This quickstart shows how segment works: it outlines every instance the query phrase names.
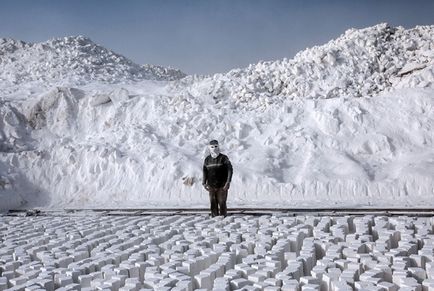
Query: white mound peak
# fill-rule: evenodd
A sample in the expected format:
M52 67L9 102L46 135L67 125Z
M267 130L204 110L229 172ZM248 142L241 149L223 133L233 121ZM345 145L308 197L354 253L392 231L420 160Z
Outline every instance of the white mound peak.
M195 96L206 94L212 95L216 99L225 99L228 95L237 104L244 104L249 107L264 107L283 100L302 98L315 99L341 97L346 96L350 97L373 96L381 92L400 87L427 87L432 86L434 79L434 26L421 26L407 30L402 27L393 28L386 24L381 24L363 29L350 29L338 38L320 46L316 46L299 52L293 59L284 59L276 61L260 62L243 69L235 69L225 74L217 74L197 81L192 77L179 81L191 86L190 92Z
M20 84L34 81L49 82L60 81L64 82L69 81L73 84L81 84L93 81L100 81L110 83L125 81L156 80L172 80L181 78L186 75L178 70L150 65L141 66L124 57L96 44L88 38L83 36L74 36L54 39L40 43L27 43L11 39L0 39L0 81L12 84Z

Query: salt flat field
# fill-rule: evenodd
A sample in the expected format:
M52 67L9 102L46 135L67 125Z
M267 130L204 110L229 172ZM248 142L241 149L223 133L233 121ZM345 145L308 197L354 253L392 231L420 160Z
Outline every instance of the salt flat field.
M84 211L60 215L32 216L0 216L0 290L102 290L434 290L434 251L433 217L362 215L329 216L297 215L293 216L282 213L263 215L249 215L233 214L226 217L211 218L206 214L176 215L109 216Z

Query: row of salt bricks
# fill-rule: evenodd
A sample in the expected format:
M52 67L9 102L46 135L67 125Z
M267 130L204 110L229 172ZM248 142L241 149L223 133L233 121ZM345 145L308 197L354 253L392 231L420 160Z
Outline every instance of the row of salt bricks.
M367 218L358 220L353 224L349 218L338 219L331 227L330 220L327 226L327 220L331 219L325 218L325 224L320 221L314 219L308 225L302 224L295 225L297 233L297 236L295 240L289 240L285 243L289 246L292 242L293 251L283 255L293 258L287 261L287 269L286 267L287 274L268 273L261 270L262 273L256 272L255 274L249 273L251 270L250 266L246 271L242 267L244 266L238 266L241 272L239 275L246 277L245 281L241 280L243 278L237 278L233 279L234 283L230 282L233 289L238 287L245 288L253 283L259 285L261 282L264 289L269 284L273 285L267 277L276 276L276 280L282 280L278 277L287 276L282 282L282 285L296 286L294 288L299 284L305 288L315 288L314 285L320 285L326 283L328 288L333 288L336 284L331 278L328 274L339 274L338 268L329 268L333 263L342 253L343 245L339 246L339 242L344 239L349 233L352 227L356 229L356 233L352 236L348 236L349 239L353 239L357 243L363 242L357 249L357 254L364 254L363 248L367 248L366 243L373 240L371 233L373 233L372 228L373 227L372 218ZM392 254L390 255L400 258L399 254L403 255L403 252L414 253L415 249L414 244L414 238L411 231L405 231L410 228L404 227L401 231L397 231L399 235L403 234L403 236L408 235L409 241L401 238L397 239L395 232L391 238L388 243L392 245L397 243L396 239L402 244L401 247L398 243L398 248L391 250ZM320 284L315 284L320 278L310 277L301 275L309 275L316 264L317 259L315 254L318 252L324 257L320 260L329 260L329 265L327 268L327 272ZM305 239L305 237L309 238L312 237L312 227L317 225L324 230L329 229L334 236L324 234L324 237L320 239L322 244L332 241L334 245L326 250L315 246L322 245L309 239ZM272 245L275 244L278 239L274 240L267 238L261 240L257 243L253 243L255 252L262 255L265 253L269 252ZM166 226L162 226L159 230L169 230L169 234L157 236L150 240L156 242L163 242L168 240L167 238L177 233L172 231ZM235 253L238 259L245 257L252 253L252 242L250 245L240 249L239 251L235 250ZM202 280L196 280L195 283L200 287L201 282L208 282L206 270L211 267L212 264L205 264L206 267L199 267L203 272ZM255 233L266 235L274 234L272 229L260 228L253 229ZM425 236L432 233L432 226L430 230L425 227L424 226L423 222L418 229L418 232ZM371 274L366 271L365 279L380 277L379 272L371 272ZM106 280L112 280L108 275L103 278L92 278L92 281L96 281L96 283L105 281L104 284L108 284ZM164 262L158 254L155 258L151 258L155 265L158 265ZM370 266L366 262L367 257L358 257L356 254L355 260L361 262L363 258L363 267ZM401 284L408 285L412 284L412 280L404 278L408 278L409 277L403 277L404 279L400 281ZM121 284L115 284L110 288L116 288L117 285L122 285L123 283L122 279L116 278L113 280ZM216 279L221 277L217 275L222 273L220 264L220 270L215 270L216 276L215 274ZM402 261L399 265L399 259L395 265L397 265L397 270L403 266ZM418 273L421 278L423 278L423 274L417 270L413 270L413 273ZM118 252L126 245L122 245L120 248L113 249ZM169 287L171 283L173 285L176 280L171 280L167 287ZM56 282L62 283L62 278L57 278ZM362 283L354 282L354 286L356 287ZM380 237L381 229L375 233ZM208 277L213 278L212 269ZM350 272L346 272L346 277L350 278ZM371 279L373 280L372 284L380 283L382 282L375 282L375 279ZM276 236L289 233L282 232L281 234L277 233ZM247 222L247 227L251 229L251 225ZM207 288L210 288L210 283L206 283ZM230 274L231 268L225 272ZM339 284L339 288L343 288L343 284ZM396 274L398 278L401 273L397 272ZM235 242L239 242L239 237L237 237ZM366 270L363 269L358 271L361 273ZM354 257L348 256L348 260ZM293 259L295 253L296 260ZM341 262L344 266L345 266L345 262ZM191 284L186 288L191 288ZM255 286L252 288L257 288L260 286ZM281 256L278 260L282 261ZM67 277L64 281L68 282ZM243 239L249 239L247 236ZM407 267L404 263L404 269ZM211 223L207 223L208 227ZM335 242L338 242L337 246L336 246ZM148 286L152 288L156 286ZM247 229L247 234L250 232ZM299 248L300 244L303 247ZM397 223L398 226L402 224ZM294 236L294 233L290 234ZM360 268L360 262L359 264L359 270ZM317 265L321 267L321 264ZM357 276L357 272L354 272ZM256 226L258 227L258 222ZM289 228L291 230L295 229ZM397 254L397 256L393 255ZM106 275L105 271L104 275ZM268 280L268 282L264 281ZM275 286L276 282L274 282Z

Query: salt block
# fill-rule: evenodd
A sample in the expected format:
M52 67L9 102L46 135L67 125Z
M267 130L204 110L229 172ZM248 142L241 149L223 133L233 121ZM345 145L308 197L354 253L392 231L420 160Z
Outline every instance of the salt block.
M189 279L190 280L186 280L178 281L178 282L174 288L182 288L182 290L189 291L193 291L193 287L194 287L193 281Z
M138 269L139 273L139 279L142 283L144 279L144 276L146 268L152 266L146 262L136 262L135 265Z
M80 274L80 272L78 271L72 271L68 270L67 272L66 270L66 275L72 278L73 282L74 283L78 284L79 282L78 277Z
M25 276L21 276L21 277L14 278L9 280L9 282L12 286L16 286L21 285L25 283L29 280L29 278Z
M320 280L318 278L311 276L304 276L300 278L300 285L304 286L305 285L310 285L310 284L314 285L318 285L320 284Z
M64 288L66 290L76 290L80 291L81 290L81 286L78 284L72 283L74 284L70 284L64 287L61 288Z
M216 270L212 268L208 268L200 272L200 274L204 274L208 276L210 279L212 283L216 278Z
M225 265L217 263L211 266L210 267L210 268L215 269L216 273L216 278L221 277L223 277L225 273Z
M407 278L410 274L409 271L405 270L395 270L393 273L392 278L392 282L398 285L400 285L401 281L401 279Z
M188 272L189 275L193 276L199 273L200 271L198 267L197 266L197 260L195 259L191 260L185 261L182 262L182 266L186 268Z
M182 273L178 272L174 272L169 275L170 278L180 280L180 281L183 280L187 280L191 279L191 277Z
M410 287L417 291L422 291L422 285L418 283L416 279L414 278L406 277L408 278L401 278L400 280L400 284L398 284L401 288L406 287Z
M262 289L265 291L280 291L281 289L280 287L274 286L267 286Z
M288 281L284 281L284 283L281 288L282 291L284 290L287 291L298 291L300 290L300 286L297 280L290 280Z
M367 281L369 277L370 278L375 278L384 279L384 272L380 270L379 270L371 269L373 270L368 270L363 273L359 276L361 282L362 281Z
M380 282L376 285L379 287L384 289L382 290L391 291L395 291L399 290L399 286L393 283L389 282Z
M97 279L93 279L91 282L91 288L95 289L101 286L102 286L105 281L104 279L99 278Z
M268 278L264 280L264 284L265 283L271 286L281 287L282 285L282 280L275 278Z
M267 278L275 277L276 276L274 275L278 273L272 273L274 272L271 270L269 270L266 268L259 270L254 274L262 275L266 278Z
M338 281L339 279L340 274L336 273L324 273L322 277L322 281L324 282L327 287L328 290L331 290L331 285L333 281Z
M226 274L225 272L224 278L227 278L228 280L232 280L241 278L242 277L242 273L239 270L231 269L227 271L226 270Z
M288 261L289 260L296 260L297 256L297 253L295 252L285 252L284 255L284 259Z
M327 272L329 273L327 274L333 274L331 273L335 274L340 275L342 272L340 268L328 268Z
M251 285L253 284L249 281L243 278L241 278L237 279L231 280L230 285L232 289L238 289L243 288L249 285Z
M248 280L255 283L260 282L262 282L268 277L262 274L254 273L249 275L248 276Z
M421 282L428 278L425 270L421 268L417 267L409 267L408 269L412 276L413 277L417 280L418 283L423 283Z
M7 289L8 285L8 279L5 277L0 277L0 290L4 290Z
M214 288L218 287L222 287L222 286L224 287L229 286L229 280L227 278L219 277L221 278L216 278L214 281L214 285L213 283Z
M252 287L255 288L259 289L257 290L263 290L266 286L270 286L269 285L263 282L254 282ZM249 287L248 285L247 287Z
M274 260L270 260L266 262L266 266L269 267L278 269L278 271L281 271L282 267L282 265L280 261Z
M330 290L341 291L349 291L353 290L353 288L345 282L343 281L332 281L332 289Z
M200 288L211 289L212 287L212 282L209 274L200 273L200 274L194 276L195 288L196 289Z
M74 262L73 258L68 256L68 257L59 258L57 264L59 268L67 268L69 264L70 264Z
M374 290L375 286L375 284L371 282L356 281L354 285L356 290L361 289Z
M117 280L121 281L120 282L120 286L124 286L125 285L125 281L129 278L125 275L115 275L117 276L113 276L112 279ZM133 278L133 279L138 281L138 278Z
M91 286L91 282L93 279L92 275L79 275L78 278L79 284L80 282L81 287L89 287Z
M304 275L303 267L303 263L299 261L295 262L288 262L288 267L283 270L283 272L290 276L291 276L295 279L299 279L300 277Z
M321 280L322 279L322 275L326 272L326 267L324 266L319 266L317 265L312 269L311 274L312 276Z
M160 281L160 279L154 278L148 278L150 279L145 279L143 282L143 286L146 288L152 289L156 287Z
M158 283L159 288L160 287L173 287L177 284L178 280L177 279L167 278L166 278L162 280Z
M422 290L425 291L434 291L434 279L425 279L422 283Z
M410 258L411 266L415 267L419 267L425 269L426 259L426 257L421 255L415 254L413 254L409 256Z
M127 271L128 269L128 274L126 274L130 277L128 278L140 278L140 272L139 267L133 265L129 265L131 266L128 266Z
M280 272L278 268L266 267L265 267L260 271L268 273L267 274L267 277L273 277L278 273Z
M252 274L257 271L256 270L248 265L244 264L237 264L239 265L235 265L235 269L240 271L243 277L246 278L251 274Z

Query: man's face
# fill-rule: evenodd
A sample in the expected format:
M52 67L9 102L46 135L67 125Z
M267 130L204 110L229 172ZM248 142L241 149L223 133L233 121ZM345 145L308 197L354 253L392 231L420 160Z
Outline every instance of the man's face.
M209 145L210 150L218 150L219 148L219 146L217 145Z
M214 144L213 145L209 145L209 149L212 157L214 157L218 156L219 152L220 154L219 147L219 146Z

